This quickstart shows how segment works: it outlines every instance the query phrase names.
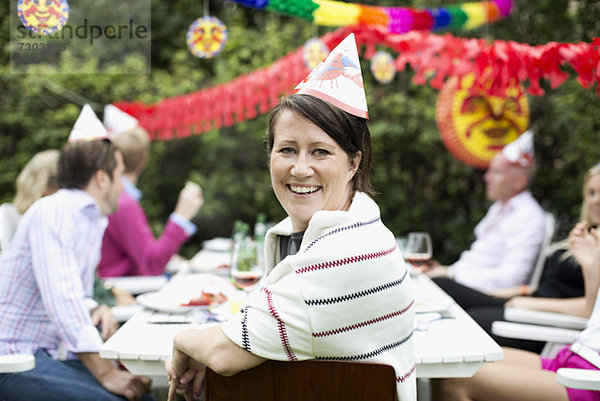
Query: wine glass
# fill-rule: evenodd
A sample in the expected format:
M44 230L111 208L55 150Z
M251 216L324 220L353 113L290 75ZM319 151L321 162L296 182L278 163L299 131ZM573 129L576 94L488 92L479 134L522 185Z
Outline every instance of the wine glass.
M430 261L432 257L432 247L430 234L426 232L410 232L408 235L406 245L404 249L403 256L406 262L409 263L413 271L421 271L424 264Z
M263 259L258 256L261 249L260 244L250 239L245 239L234 244L232 265L231 266L231 275L238 287L244 290L246 295L253 289L263 276L264 272L264 266L259 262Z

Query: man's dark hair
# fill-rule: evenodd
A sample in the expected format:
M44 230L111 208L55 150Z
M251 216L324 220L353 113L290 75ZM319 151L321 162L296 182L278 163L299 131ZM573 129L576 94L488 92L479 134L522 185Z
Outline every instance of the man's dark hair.
M117 163L115 155L116 147L108 140L95 140L91 141L82 141L70 143L64 146L61 152L58 163L58 183L61 188L65 188L84 189L97 171L104 170L113 180L113 173Z

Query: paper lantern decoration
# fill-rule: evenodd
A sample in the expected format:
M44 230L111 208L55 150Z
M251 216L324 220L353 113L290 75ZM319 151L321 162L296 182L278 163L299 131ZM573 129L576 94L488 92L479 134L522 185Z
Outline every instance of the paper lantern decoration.
M302 49L302 56L304 64L309 70L313 69L329 55L329 49L323 41L318 38L313 37L307 41L304 45Z
M458 159L476 168L483 169L487 168L491 160L498 151L502 150L505 145L513 141L526 130L529 124L529 103L521 85L517 85L507 88L505 97L484 95L470 90L474 83L473 75L469 74L459 83L456 77L450 79L440 90L436 106L436 120L443 142L450 152Z
M200 58L211 58L219 54L224 47L228 37L227 27L216 17L205 16L196 20L195 22L191 24L187 32L186 39L188 48L193 55Z
M388 52L384 51L377 51L371 59L370 65L371 71L374 77L379 83L384 84L390 83L394 79L396 72L394 61L392 57Z
M61 30L67 22L69 14L69 6L66 0L44 0L40 1L28 0L18 0L17 5L17 10L18 16L21 22L26 28L35 33L44 36L52 34Z

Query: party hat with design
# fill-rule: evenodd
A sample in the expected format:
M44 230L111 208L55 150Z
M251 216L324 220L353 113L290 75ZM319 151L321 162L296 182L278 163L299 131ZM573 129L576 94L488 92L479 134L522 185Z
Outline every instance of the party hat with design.
M137 127L139 124L137 119L113 105L111 104L105 106L104 113L104 125L108 132L109 137L112 138L120 134L133 129Z
M85 141L104 139L108 139L108 133L101 121L99 120L89 104L86 104L82 109L72 129L68 138L68 142Z
M292 93L312 95L356 116L368 119L368 111L357 47L354 34L350 34L336 47L332 50L326 59L321 63L300 83L296 87Z
M533 131L528 130L523 133L512 142L506 145L503 149L503 155L512 163L524 167L530 167L533 163L534 154Z

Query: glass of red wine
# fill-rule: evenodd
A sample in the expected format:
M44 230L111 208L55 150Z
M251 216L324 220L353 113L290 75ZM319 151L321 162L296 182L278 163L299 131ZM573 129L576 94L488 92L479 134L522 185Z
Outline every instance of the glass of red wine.
M242 289L248 294L262 278L264 273L264 267L260 262L259 253L262 249L257 242L248 239L239 242L234 245L232 265L231 268L231 275L237 286Z
M410 232L408 235L406 244L403 253L405 261L412 267L411 271L422 271L425 266L432 258L432 246L430 234L426 232Z

